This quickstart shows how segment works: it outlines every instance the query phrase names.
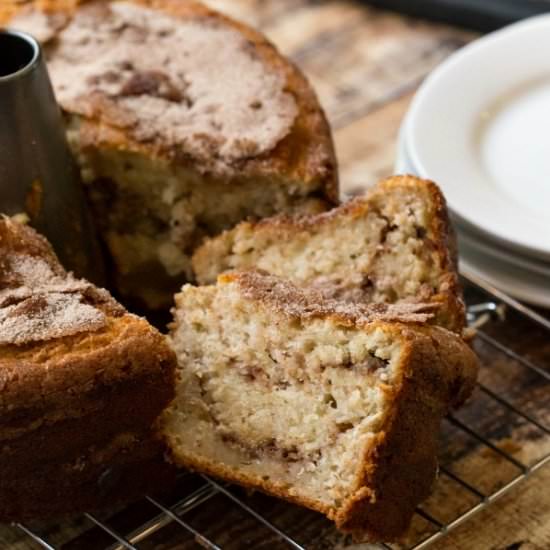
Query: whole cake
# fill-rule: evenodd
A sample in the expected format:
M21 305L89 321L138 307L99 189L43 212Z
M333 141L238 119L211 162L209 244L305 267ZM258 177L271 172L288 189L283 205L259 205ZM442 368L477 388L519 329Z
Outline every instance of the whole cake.
M195 2L178 0L135 0L117 1L35 0L18 9L0 6L0 22L31 33L42 43L55 94L65 114L69 138L79 162L100 233L111 256L114 289L131 302L151 308L169 307L182 282L192 278L190 254L205 236L214 235L248 217L259 218L280 212L317 211L337 200L336 162L329 128L313 91L296 67L282 57L262 35Z
M341 529L374 541L394 540L405 533L416 505L430 493L437 471L437 441L441 417L468 397L474 386L477 370L476 356L457 334L425 323L435 309L434 304L355 305L325 298L321 292L301 289L284 280L258 272L244 272L221 275L216 286L194 287L187 284L176 298L175 320L170 337L179 360L176 397L162 417L162 427L175 463L276 495L326 514Z
M193 262L197 281L203 284L215 282L218 274L229 270L255 267L305 286L313 286L327 297L357 303L429 302L438 305L431 322L460 333L465 325L465 313L456 270L456 249L443 195L435 183L410 176L397 176L384 180L370 189L365 196L357 197L325 214L304 216L278 216L255 223L243 222L219 236L208 240L194 253Z
M162 460L163 448L154 436L152 424L173 396L175 357L162 336L144 320L128 313L105 291L65 273L47 241L33 230L0 216L0 522L76 513L99 508L137 496L161 483L171 473Z

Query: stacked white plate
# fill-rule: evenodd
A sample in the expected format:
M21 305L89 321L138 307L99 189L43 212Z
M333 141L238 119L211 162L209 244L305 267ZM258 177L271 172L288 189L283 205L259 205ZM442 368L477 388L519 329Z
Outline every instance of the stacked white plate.
M534 305L550 307L550 15L544 15L515 24L477 40L451 56L426 79L414 99L401 129L396 168L398 173L410 173L437 181L445 194L458 235L461 268L485 280L509 294Z

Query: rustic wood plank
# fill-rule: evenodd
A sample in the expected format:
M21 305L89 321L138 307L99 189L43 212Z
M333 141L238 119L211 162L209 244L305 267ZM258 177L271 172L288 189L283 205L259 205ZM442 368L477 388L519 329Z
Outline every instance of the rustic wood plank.
M343 195L349 195L360 194L369 186L393 173L393 167L395 162L397 137L402 120L412 98L410 91L405 91L404 95L385 105L366 116L335 132L336 151L340 167L341 187Z
M433 548L441 550L486 549L513 550L545 550L550 548L550 499L549 495L550 479L550 468L545 468L526 481L515 490L498 501L492 506L488 507L478 516L434 544Z

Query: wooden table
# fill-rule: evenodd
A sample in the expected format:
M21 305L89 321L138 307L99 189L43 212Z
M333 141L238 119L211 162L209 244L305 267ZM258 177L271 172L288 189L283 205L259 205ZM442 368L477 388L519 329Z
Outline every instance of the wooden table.
M382 177L392 174L398 130L415 90L429 71L451 53L475 37L472 33L446 26L427 23L376 10L352 1L276 0L208 0L208 4L259 28L304 70L315 88L332 124L340 165L343 194L355 194ZM454 550L550 550L550 468L542 468L529 479L443 538L433 544L432 548ZM216 496L201 507L185 516L185 520L226 549L263 548L268 550L287 547L271 532L241 510L235 509L226 497ZM475 346L485 363L481 381L548 426L550 418L550 383L530 373L520 375L518 364L479 340ZM536 434L517 418L510 418L480 391L459 417L484 431L494 444L527 463L550 451L549 434ZM261 495L248 496L238 493L246 502L310 549L351 548L351 541L337 534L330 523L318 515ZM445 426L442 444L442 464L447 463L473 484L489 492L504 482L496 477L513 474L500 458L477 448L450 426ZM550 335L513 316L508 321L491 323L486 332L539 365L550 365ZM445 523L476 502L442 476L434 495L425 505L430 514ZM143 542L139 548L160 550L195 548L198 542L172 523ZM20 549L39 548L13 528L0 530L0 546ZM103 540L98 532L93 531L62 547L68 549L100 548ZM134 512L130 519L123 515L111 522L121 533L130 531L144 512ZM66 540L68 531L52 526L42 526L54 542ZM415 517L410 537L429 528L421 518ZM70 526L76 532L84 529L83 520Z

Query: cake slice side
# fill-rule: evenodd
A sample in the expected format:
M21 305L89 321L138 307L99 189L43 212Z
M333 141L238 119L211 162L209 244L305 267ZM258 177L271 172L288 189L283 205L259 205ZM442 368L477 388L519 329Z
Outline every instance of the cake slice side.
M0 447L0 522L71 514L99 508L139 496L142 492L158 486L170 477L170 470L163 462L163 448L153 432L153 422L172 398L175 358L164 337L144 320L127 313L107 292L64 272L47 241L30 228L0 217Z
M427 314L412 306L410 312L394 307L346 307L324 302L321 294L304 292L287 282L256 272L222 275L216 287L185 287L176 299L175 320L170 337L179 362L176 398L161 418L161 426L175 463L270 493L326 514L339 528L373 540L393 540L404 532L417 503L427 496L435 477L437 432L441 417L449 408L462 402L472 390L478 365L472 352L456 335L436 327L422 327L419 323Z
M208 240L193 255L193 265L198 283L213 283L218 274L229 270L255 267L304 285L315 285L328 296L349 301L392 303L403 301L431 302L440 306L433 321L458 333L464 328L465 316L457 274L454 238L448 218L444 197L434 183L409 176L396 176L380 182L363 197L355 198L327 213L298 217L279 216L255 223L244 222L215 238Z

